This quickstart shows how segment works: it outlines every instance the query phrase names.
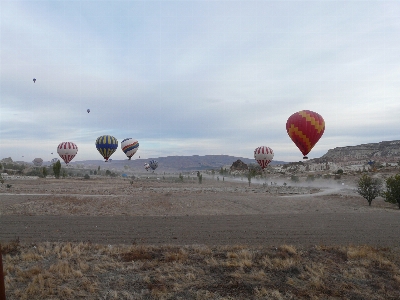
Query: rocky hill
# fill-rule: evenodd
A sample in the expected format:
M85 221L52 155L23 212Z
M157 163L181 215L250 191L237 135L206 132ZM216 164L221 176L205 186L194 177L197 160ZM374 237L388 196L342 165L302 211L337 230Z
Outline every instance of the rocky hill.
M392 141L384 141L377 143L362 144L357 146L337 147L333 149L328 150L326 154L319 158L312 161L319 163L326 162L341 162L345 163L356 162L374 161L379 162L396 162L400 161L400 140L396 140Z
M127 167L132 170L144 171L144 164L150 162L148 161L154 159L159 162L157 172L187 172L196 171L225 168L229 169L233 162L240 160L246 164L258 164L254 159L224 155L206 155L204 156L194 155L192 156L172 156L144 159L136 159L133 157L131 161L127 160L113 160L110 162L106 162L99 160L75 161L70 163L71 166L77 166L81 165L94 167L101 166L101 168L113 169L113 168L122 170ZM272 161L271 165L284 164L287 162L277 161Z

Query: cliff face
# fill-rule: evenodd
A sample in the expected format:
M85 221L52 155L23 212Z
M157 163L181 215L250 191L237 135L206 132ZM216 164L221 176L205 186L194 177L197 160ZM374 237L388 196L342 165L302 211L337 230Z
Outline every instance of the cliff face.
M328 150L328 152L320 158L315 160L319 162L327 161L336 162L365 161L371 160L375 161L390 162L396 162L400 160L400 140L396 140L394 141L385 141L378 143L363 144L355 146L339 147L332 149Z

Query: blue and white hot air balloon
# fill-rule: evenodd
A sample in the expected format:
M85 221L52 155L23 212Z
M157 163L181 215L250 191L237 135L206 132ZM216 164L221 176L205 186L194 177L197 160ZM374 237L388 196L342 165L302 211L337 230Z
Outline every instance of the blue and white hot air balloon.
M155 170L158 166L158 161L154 160L150 160L152 161L149 161L149 165L152 170Z

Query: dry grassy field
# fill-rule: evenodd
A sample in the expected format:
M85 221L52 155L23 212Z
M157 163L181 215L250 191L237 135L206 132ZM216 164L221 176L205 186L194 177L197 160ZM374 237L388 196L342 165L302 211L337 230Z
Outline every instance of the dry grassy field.
M195 179L187 178L180 182L174 178L161 178L151 177L133 181L116 178L82 179L47 179L6 181L12 185L9 189L3 184L0 190L0 240L2 244L7 299L400 299L400 213L395 205L387 204L380 198L375 199L369 208L367 201L356 194L350 183L345 185L325 182L314 182L312 186L294 186L250 184L245 181L214 180L206 177L200 185Z

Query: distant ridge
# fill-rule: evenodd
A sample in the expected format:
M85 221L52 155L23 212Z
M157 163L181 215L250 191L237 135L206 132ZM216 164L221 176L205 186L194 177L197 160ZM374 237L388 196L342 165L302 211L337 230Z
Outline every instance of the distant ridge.
M328 152L321 157L311 160L317 162L323 162L327 161L336 162L345 162L366 161L370 160L380 162L398 162L400 159L400 140L394 140L392 141L384 141L376 143L371 143L358 145L354 146L338 147L328 150Z
M257 162L253 159L233 156L225 155L206 155L204 156L195 155L191 156L171 156L155 158L141 159L136 159L133 156L131 161L127 160L113 160L107 163L101 160L97 160L75 161L70 163L70 165L83 165L87 166L90 165L94 167L101 166L101 168L109 168L124 169L124 166L128 166L132 169L144 170L144 164L153 159L157 160L159 163L159 167L157 168L157 172L172 172L183 171L181 172L189 171L213 169L218 169L222 167L231 166L233 162L239 159L247 164L256 164ZM287 162L278 161L272 161L270 165L285 164Z

